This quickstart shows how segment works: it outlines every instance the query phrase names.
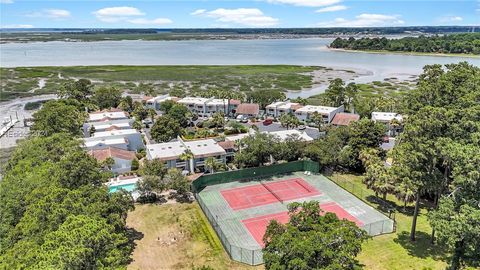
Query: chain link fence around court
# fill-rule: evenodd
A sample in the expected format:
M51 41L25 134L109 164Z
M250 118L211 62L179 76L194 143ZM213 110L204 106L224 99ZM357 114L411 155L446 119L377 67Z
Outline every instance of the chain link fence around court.
M198 194L201 190L207 186L237 181L250 180L269 176L289 173L299 171L309 171L315 173L319 173L320 167L318 163L308 160L302 160L291 162L261 167L249 168L234 171L222 172L212 174L204 175L192 182L192 189L201 208L207 217L221 241L225 249L233 260L252 265L258 265L263 264L263 254L262 249L250 249L231 244L227 236L224 232L229 231L228 228L221 228L224 226L229 226L229 220L223 220L219 222L218 218L213 215ZM235 219L230 222L238 222Z
M222 226L228 226L228 221L223 220L221 226L218 221L218 217L215 217L204 203L200 196L196 193L196 198L201 208L207 217L210 223L213 227L219 238L223 246L231 258L233 260L247 264L252 266L263 264L263 254L262 249L250 249L238 246L231 244L228 238L224 233ZM232 222L237 222L236 220Z
M396 229L395 213L396 211L395 206L388 203L381 199L376 196L374 191L367 189L362 185L340 176L334 177L326 177L330 180L339 186L367 204L373 207L391 220L384 220L371 223L362 226L369 234L373 236L388 233L393 232L387 228L392 227L392 221L393 223L393 231L397 230ZM371 197L371 200L366 199ZM373 203L374 201L378 206Z

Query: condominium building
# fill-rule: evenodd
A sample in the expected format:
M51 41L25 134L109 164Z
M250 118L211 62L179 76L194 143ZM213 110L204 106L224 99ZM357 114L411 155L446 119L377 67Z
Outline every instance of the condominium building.
M201 116L206 116L204 117L210 116L216 112L222 112L226 114L228 113L229 101L228 99L203 98L200 97L186 97L176 101L179 103L184 105L191 111Z
M88 118L88 122L96 122L113 120L128 119L129 117L127 113L119 109L111 108L113 109L104 110L91 113L90 113Z
M388 129L387 131L387 135L392 136L394 136L403 130L403 116L400 114L392 112L372 112L372 117L371 119L375 122L377 122L385 124Z
M266 112L267 116L269 116L277 118L284 114L294 113L297 110L303 107L301 104L297 103L293 103L289 101L285 101L287 102L275 102L271 104L266 106Z
M114 141L116 145L123 139L123 144L126 144L126 148L127 150L136 151L144 148L143 139L141 135L137 130L133 129L123 129L121 130L114 130L108 131L96 132L90 137L84 139L86 148L100 148L109 145L106 143L110 143L110 147ZM125 148L123 146L119 148Z
M92 132L99 132L116 130L125 129L131 129L134 121L133 119L130 119L126 118L128 119L109 120L90 122L85 123L83 126L83 132L86 138L90 136Z
M111 166L110 170L115 173L123 173L130 172L131 170L132 161L136 158L135 152L122 149L114 147L110 147L102 149L93 149L88 151L88 154L92 155L97 161L102 162L108 159L108 158L112 158L115 163Z
M344 107L343 105L337 108L334 107L320 106L307 105L300 108L295 111L295 115L298 119L302 121L306 121L310 120L312 115L316 113L321 115L323 118L325 123L330 123L336 114L344 111Z
M158 159L164 162L168 168L176 168L193 172L197 169L201 170L205 168L205 162L207 158L211 157L215 158L218 163L225 163L226 161L227 152L215 141L211 139L190 141L184 141L180 139L178 141L165 143L147 145L147 159L151 160L154 159ZM187 153L192 155L187 159L181 158L189 155L182 155Z
M180 100L176 97L172 97L168 95L161 95L159 96L153 97L149 99L147 99L145 105L147 108L151 108L156 110L160 110L160 104L166 101L171 100L175 101Z

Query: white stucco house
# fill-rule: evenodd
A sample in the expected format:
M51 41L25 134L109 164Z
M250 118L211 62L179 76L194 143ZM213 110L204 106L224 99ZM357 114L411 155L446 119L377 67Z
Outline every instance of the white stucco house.
M111 158L114 160L114 164L111 167L111 171L118 174L129 172L131 171L132 162L136 157L135 152L122 149L114 147L106 147L108 148L90 150L87 152L100 162L104 162L107 158Z
M307 105L300 108L295 111L295 115L298 119L302 121L307 121L311 119L312 114L317 113L321 115L326 123L330 123L333 119L336 114L344 111L344 107L343 105L339 107L335 108L336 107L320 106Z
M178 140L179 141L147 145L146 151L147 155L147 159L151 160L154 159L159 159L164 162L168 168L176 168L193 172L197 169L204 169L206 158L213 157L220 163L225 163L227 154L224 148L223 148L215 141L211 139L190 141L184 141L180 139ZM185 152L189 152L192 154L192 158L188 160L183 160L180 158Z

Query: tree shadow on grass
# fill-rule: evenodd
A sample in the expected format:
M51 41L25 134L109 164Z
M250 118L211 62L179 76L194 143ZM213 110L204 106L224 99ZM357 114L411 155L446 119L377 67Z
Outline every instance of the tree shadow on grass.
M403 232L398 233L397 238L394 239L394 242L399 244L408 251L409 255L423 259L428 258L432 258L435 260L445 260L448 255L446 249L442 246L438 244L431 244L431 235L427 233L419 231L416 232L416 241L412 242L410 239L410 233L406 231L401 231Z
M126 229L126 233L128 240L128 244L131 248L133 254L133 250L136 248L137 244L136 242L144 238L144 233L138 231L133 228L127 227ZM131 256L130 255L129 262L130 264L133 260L133 257Z
M365 199L377 209L381 211L382 212L387 214L395 212L399 212L408 216L413 216L414 208L413 206L409 206L405 207L397 205L394 201L387 200L383 200L382 198L377 197L373 195L368 195Z

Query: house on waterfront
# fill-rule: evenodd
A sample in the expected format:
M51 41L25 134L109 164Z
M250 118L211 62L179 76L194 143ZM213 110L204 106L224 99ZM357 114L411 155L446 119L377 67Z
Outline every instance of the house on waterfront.
M136 158L135 151L129 151L124 149L113 147L108 147L103 149L97 149L89 150L88 153L95 158L99 163L103 162L109 158L113 159L114 163L111 167L111 171L117 174L127 173L131 171L132 161Z
M372 112L372 117L371 119L375 122L377 122L385 124L388 130L387 131L387 135L390 136L394 136L403 130L403 116L400 114L393 112Z
M302 121L306 121L310 120L312 115L316 113L320 114L323 118L325 123L330 123L333 119L336 114L344 111L344 107L343 105L337 108L334 107L322 106L307 105L300 108L295 111L295 115L298 119Z
M167 168L177 168L181 170L187 170L193 173L196 170L205 170L205 161L210 157L216 158L217 162L225 164L226 162L227 152L217 142L212 139L188 141L184 141L180 139L178 140L179 141L147 145L146 151L148 160L157 159L164 161ZM184 158L190 156L188 159Z

